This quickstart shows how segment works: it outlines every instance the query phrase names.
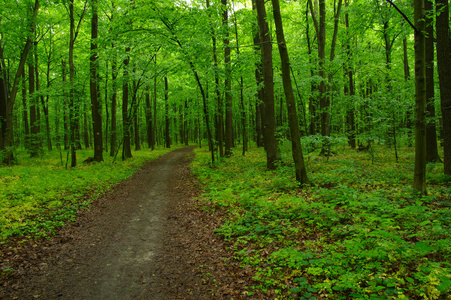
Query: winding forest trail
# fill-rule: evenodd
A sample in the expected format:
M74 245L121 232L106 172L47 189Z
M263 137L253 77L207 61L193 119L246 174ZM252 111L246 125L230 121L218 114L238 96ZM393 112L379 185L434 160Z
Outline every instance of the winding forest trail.
M189 164L194 155L192 146L174 151L148 163L133 176L118 185L94 203L90 210L82 213L75 222L60 231L52 241L30 246L40 255L34 257L32 266L18 278L6 284L3 296L13 299L170 299L216 299L227 298L228 290L236 281L224 265L223 255L225 251L221 241L216 239L213 231L221 217L206 212L197 206L195 198L200 194L200 190L189 168ZM219 283L224 291L217 294ZM223 274L215 276L213 281L211 274Z

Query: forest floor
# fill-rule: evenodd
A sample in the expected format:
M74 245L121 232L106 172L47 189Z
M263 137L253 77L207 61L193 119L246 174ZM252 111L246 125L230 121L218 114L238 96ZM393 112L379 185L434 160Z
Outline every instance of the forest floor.
M14 272L0 276L0 299L223 299L240 298L248 277L236 263L226 258L233 256L214 233L224 216L202 208L205 203L201 203L196 198L201 192L199 185L189 168L189 164L194 157L193 146L177 150L148 163L133 176L119 184L92 204L91 208L80 213L76 221L61 229L49 239L23 240L12 240L7 244L0 244L0 260L7 263Z

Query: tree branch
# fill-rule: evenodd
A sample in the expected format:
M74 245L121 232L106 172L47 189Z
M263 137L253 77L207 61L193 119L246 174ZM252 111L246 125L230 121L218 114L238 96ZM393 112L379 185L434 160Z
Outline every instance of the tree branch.
M413 24L401 10L390 0L386 0L389 4L395 8L408 23L415 31L416 32L418 33L419 32L418 30Z

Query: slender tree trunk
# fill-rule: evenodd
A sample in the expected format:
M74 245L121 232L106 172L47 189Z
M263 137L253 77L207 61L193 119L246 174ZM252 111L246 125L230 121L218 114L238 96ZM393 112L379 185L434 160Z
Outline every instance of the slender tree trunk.
M231 81L231 57L230 59L231 50L229 44L228 14L227 4L227 0L221 0L223 12L222 17L222 23L225 34L223 41L224 45L224 54L225 76L225 116L225 157L229 157L232 155L233 139L233 129L232 106Z
M427 112L427 116L426 131L426 162L441 162L438 152L436 125L434 82L434 35L432 13L433 15L433 5L432 0L425 0L425 10L428 17L426 19L426 38L425 42L426 44L425 48L426 54L425 53L426 75L426 90Z
M124 160L132 157L131 148L131 139L130 134L131 120L129 120L129 111L128 107L129 97L129 69L128 71L129 65L129 61L128 52L130 52L130 48L126 48L127 56L123 63L124 67L123 72L123 98L122 107L123 129L123 146L122 159Z
M152 142L152 150L155 150L155 147L157 139L157 75L156 73L154 77L153 92L153 123ZM155 54L155 59L154 64L155 62L155 68L157 65L157 54Z
M46 135L47 147L48 151L52 151L52 144L50 132L49 110L48 109L48 101L46 101L44 95L40 95L39 98L42 109L44 113L46 131ZM39 72L39 62L37 48L37 43L35 43L34 55L35 57L35 73L36 91L40 91L41 87L40 85ZM39 105L37 107L37 108L39 124L39 135L41 135L40 118L39 111L40 113L39 106ZM39 147L42 148L42 145L41 138L39 138ZM49 78L48 80L48 88L49 86ZM39 102L37 98L37 105ZM47 98L48 100L48 95Z
M264 146L262 138L264 127L264 118L261 117L264 115L263 109L264 110L263 84L262 71L262 59L256 61L255 70L255 74L257 89L255 109L256 142L258 147ZM261 44L259 31L258 24L253 24L253 37L254 51L261 55ZM256 11L255 0L252 1L253 10Z
M114 157L116 155L117 139L117 58L116 54L113 54L112 61L112 85L111 108L111 121L110 130L111 134L110 139L110 157ZM112 47L114 50L114 45Z
M100 99L100 94L98 70L98 53L97 49L98 27L98 16L97 12L98 0L92 0L92 12L91 35L91 46L90 69L90 84L91 106L92 119L94 147L94 161L100 162L103 161L103 146L102 123L101 108Z
M24 145L25 149L30 150L30 131L28 115L27 94L25 73L22 73L22 94L23 112L22 116L23 116L24 136Z
M89 120L89 118L87 112L87 105L82 105L84 106L83 113L83 139L85 147L85 149L91 148L90 147L90 133L88 124ZM80 147L79 149L81 149Z
M415 88L416 92L415 101L415 117L416 121L415 132L415 160L414 181L413 188L422 195L426 194L426 98L425 75L425 25L424 0L414 0L414 15L416 31L415 32Z
M146 126L147 140L148 148L152 148L152 138L153 130L152 125L153 127L152 118L152 110L150 94L150 89L147 85L146 90L145 96L146 108Z
M267 156L267 165L268 169L276 169L279 158L279 152L277 142L275 136L275 121L274 98L273 66L272 57L272 47L268 24L266 20L266 12L264 0L255 0L258 18L261 45L261 53L264 87L263 91L264 101L264 143Z
M451 56L450 58L451 49L449 19L449 13L448 0L436 0L437 17L436 18L437 54L437 65L440 85L441 111L442 115L443 129L444 167L444 175L451 175L451 82Z
M348 82L347 87L345 84L345 92L349 97L349 105L347 109L347 114L346 118L348 141L349 144L352 149L356 148L355 118L354 95L355 97L354 76L352 64L352 57L350 43L349 24L349 14L347 13L345 14L346 34L346 38L348 39L346 43L346 53L348 62L346 63L345 70ZM349 7L349 0L345 0L345 7Z
M403 38L403 52L404 78L407 83L410 79L410 70L408 61L407 44L407 38ZM413 128L412 119L412 107L411 105L407 108L406 117L406 122L408 141L408 147L412 147L412 126Z
M221 95L220 88L219 90L220 85L218 69L217 46L216 34L212 24L210 23L212 42L213 60L215 76L215 91L217 107L217 111L215 116L216 132L218 148L220 157L224 157L224 132L223 101ZM206 0L206 5L208 9L210 6L210 1Z
M62 79L64 91L63 98L63 118L64 126L63 124L64 130L64 150L69 150L70 148L70 144L69 140L70 136L69 132L70 124L69 126L68 105L68 101L67 92L66 87L67 89L66 80L66 63L63 59L62 62Z
M29 88L30 110L30 157L37 157L40 151L39 146L38 133L39 135L38 126L36 109L36 105L35 88L35 67L33 63L29 63L28 68L29 66Z
M185 100L184 111L184 130L185 140L185 144L187 147L189 143L188 120L187 113L188 115L188 102L189 101Z
M168 78L166 77L164 77L165 91L164 100L165 98L165 146L166 148L170 148L171 144L170 137L170 128L169 109L169 103L168 94L169 90L168 83Z
M274 20L276 27L277 40L282 67L282 77L284 90L285 92L286 104L288 115L291 135L292 151L292 155L295 167L296 180L301 184L308 184L309 180L306 171L300 138L299 124L297 115L296 104L292 87L290 72L290 65L287 47L284 36L283 26L280 12L279 1L277 0L272 0Z
M318 48L319 70L318 74L321 80L319 86L321 118L321 135L324 137L330 135L330 116L328 110L329 106L328 99L326 95L326 81L325 58L326 32L326 19L325 0L319 0L319 16L318 39Z

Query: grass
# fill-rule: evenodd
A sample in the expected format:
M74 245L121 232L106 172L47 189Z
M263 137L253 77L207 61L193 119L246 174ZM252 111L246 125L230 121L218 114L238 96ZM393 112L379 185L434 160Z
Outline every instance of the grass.
M170 149L145 150L133 152L133 158L123 161L118 159L114 162L105 152L104 157L105 161L100 163L83 164L82 161L92 155L92 150L81 150L77 151L78 166L74 168L65 167L65 154L61 157L57 150L37 158L31 158L25 153L18 152L18 163L13 166L0 167L0 242L4 242L13 236L34 237L51 235L56 229L71 221L75 220L76 215L80 210L89 208L90 203L117 183L129 177L148 160L152 160L177 148L177 146Z
M250 294L256 290L278 295L279 299L314 299L327 297L333 299L451 299L451 196L450 179L443 175L443 165L429 163L427 172L428 196L419 199L412 191L414 155L412 148L404 148L399 151L400 159L396 164L392 151L384 146L375 146L372 153L352 151L342 144L334 148L337 155L327 158L313 152L306 157L309 177L314 184L299 188L294 179L294 167L291 162L290 144L286 142L281 145L282 163L276 171L266 171L265 157L263 149L253 149L244 157L238 154L229 159L225 159L213 168L208 166L209 154L198 148L192 168L205 186L202 199L209 203L209 208L228 210L229 219L216 232L226 240L243 267L253 268L257 284L248 287Z

